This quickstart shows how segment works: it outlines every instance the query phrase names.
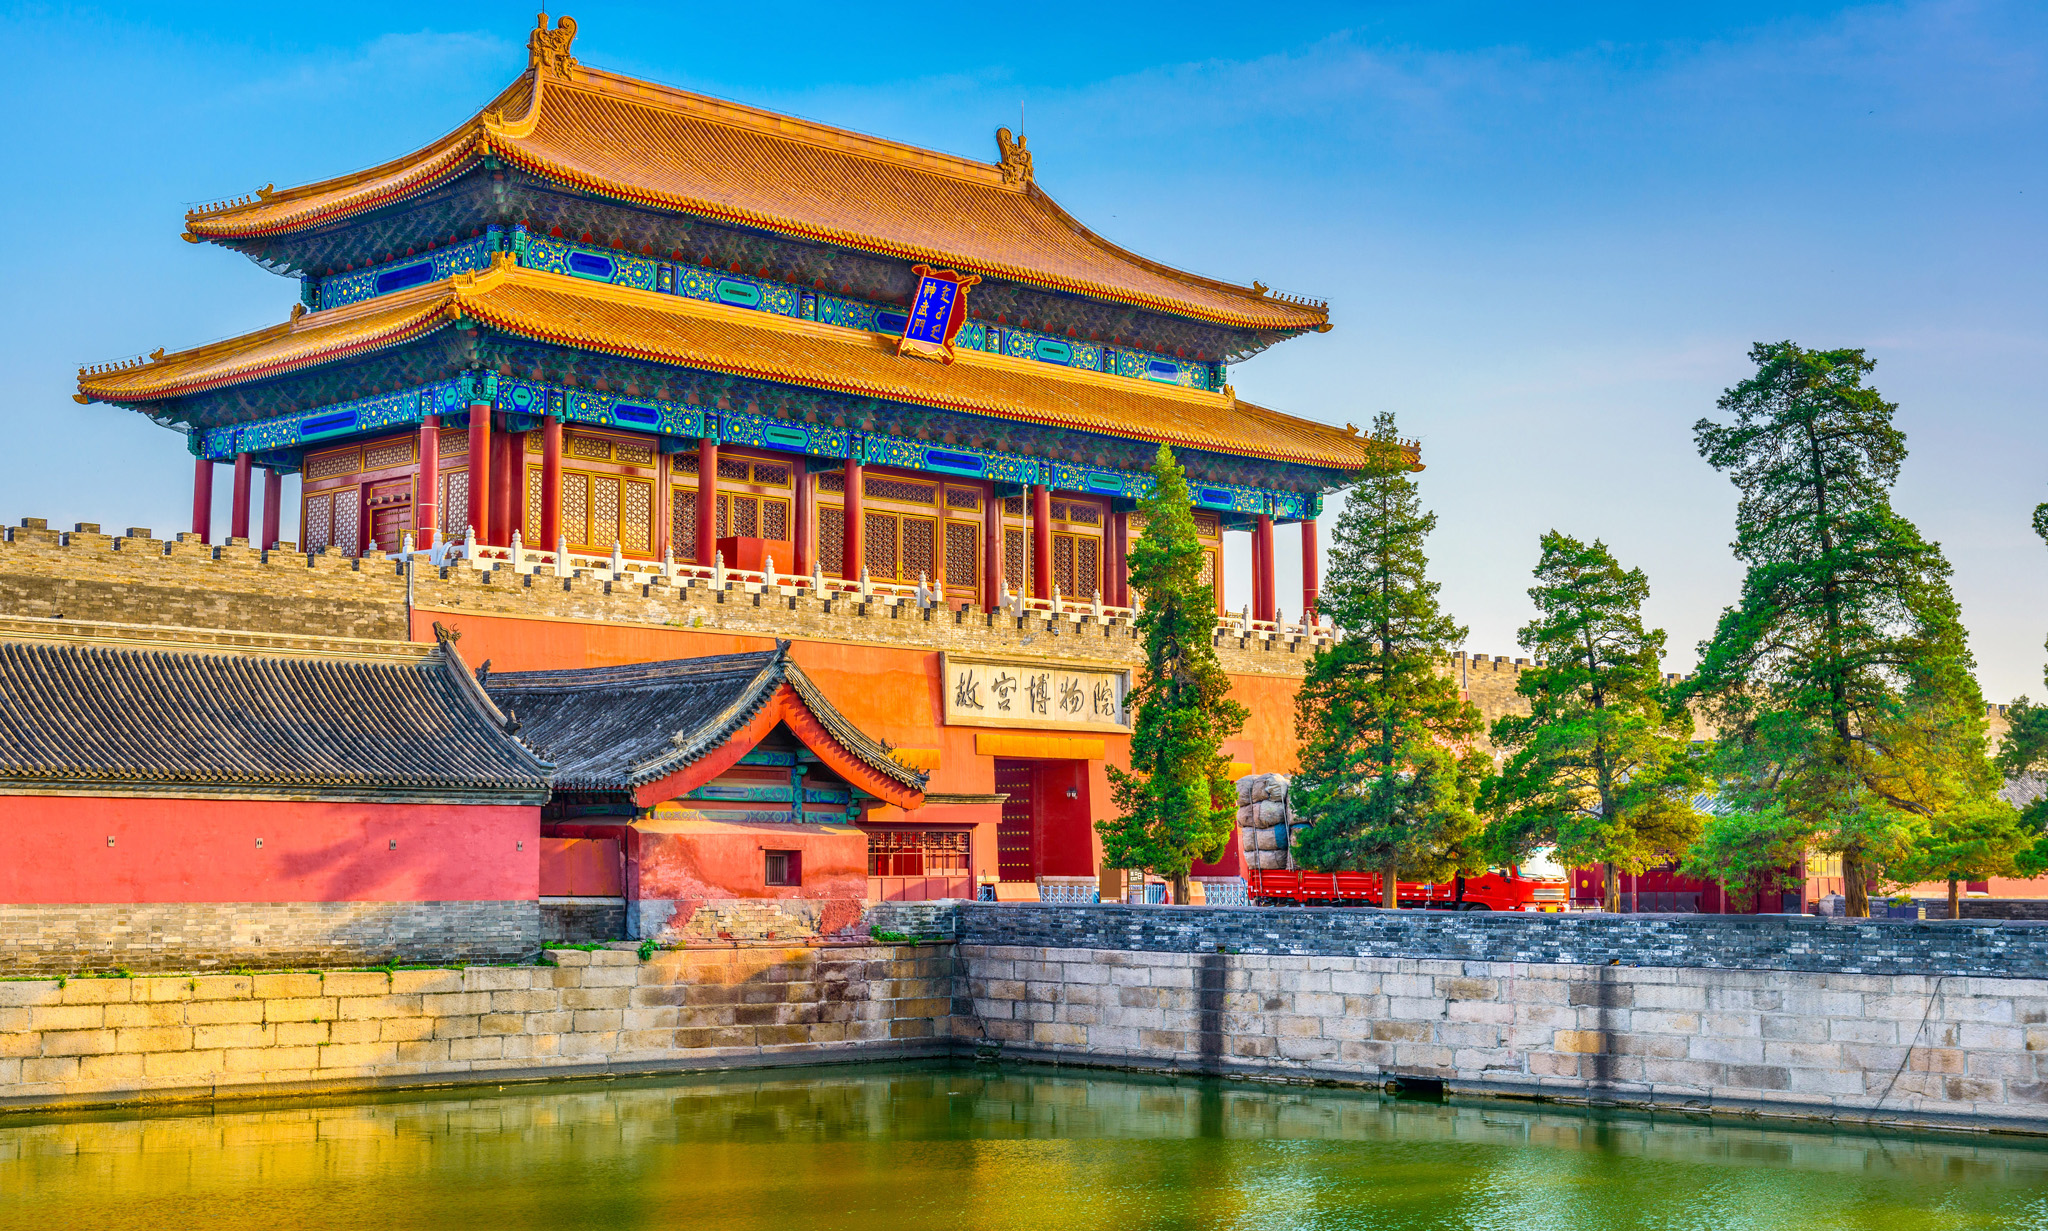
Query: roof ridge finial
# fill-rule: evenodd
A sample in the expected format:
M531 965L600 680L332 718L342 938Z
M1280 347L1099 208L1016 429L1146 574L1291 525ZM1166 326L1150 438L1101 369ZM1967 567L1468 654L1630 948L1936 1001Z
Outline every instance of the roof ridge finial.
M1006 127L999 127L995 133L1000 155L998 165L1004 185L1030 184L1033 180L1033 167L1032 156L1027 147L1027 138L1020 133L1013 138L1011 130Z
M551 31L547 28L547 13L543 10L537 15L536 26L529 37L529 70L538 73L544 69L565 80L571 76L570 69L577 63L570 50L577 31L577 24L574 18L567 16L558 17L555 29Z

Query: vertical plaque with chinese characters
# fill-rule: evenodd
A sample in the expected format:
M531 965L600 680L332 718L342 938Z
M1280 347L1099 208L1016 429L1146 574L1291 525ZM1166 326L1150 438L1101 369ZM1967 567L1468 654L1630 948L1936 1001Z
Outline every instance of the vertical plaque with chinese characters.
M944 719L947 724L1052 730L1126 732L1124 700L1129 678L1127 671L1110 667L947 653L942 655L944 674Z

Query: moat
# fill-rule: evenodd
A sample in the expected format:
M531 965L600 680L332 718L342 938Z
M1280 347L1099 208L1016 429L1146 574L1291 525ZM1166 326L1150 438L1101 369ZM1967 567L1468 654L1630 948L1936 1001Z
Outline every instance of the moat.
M217 1111L0 1118L0 1229L341 1227L538 1229L567 1227L756 1228L1471 1228L1576 1231L1677 1228L2048 1228L2048 1144L1997 1136L1937 1137L1498 1103L1430 1103L1356 1091L961 1063L823 1068L684 1079L581 1083L231 1107Z

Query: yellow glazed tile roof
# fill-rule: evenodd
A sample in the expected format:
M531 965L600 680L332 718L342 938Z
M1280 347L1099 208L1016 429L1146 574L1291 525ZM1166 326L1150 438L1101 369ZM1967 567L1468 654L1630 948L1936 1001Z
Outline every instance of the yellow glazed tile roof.
M141 403L247 382L400 343L461 316L518 336L665 364L1132 439L1349 470L1371 465L1370 443L1343 431L1236 400L1233 396L964 350L952 365L896 356L895 339L867 332L523 269L503 260L490 269L344 308L304 315L285 325L144 364L81 375L81 395L102 401Z
M542 177L605 196L900 258L919 260L1237 327L1290 332L1328 328L1327 308L1175 270L1121 249L1084 228L1032 182L1028 166L990 164L909 146L588 68L572 61L529 71L477 116L442 140L401 159L355 174L188 214L187 231L192 238L238 242L322 227L430 189L489 153Z

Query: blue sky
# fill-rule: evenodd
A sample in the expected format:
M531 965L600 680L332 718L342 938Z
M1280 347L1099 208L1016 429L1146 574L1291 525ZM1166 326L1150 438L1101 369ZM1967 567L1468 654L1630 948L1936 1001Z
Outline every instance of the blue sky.
M1330 299L1335 331L1284 344L1233 372L1244 397L1337 424L1392 410L1425 448L1424 496L1443 519L1431 546L1447 603L1479 652L1512 653L1541 531L1600 537L1652 579L1651 618L1670 632L1669 669L1682 670L1741 580L1728 551L1735 495L1693 452L1690 431L1761 339L1868 348L1913 449L1896 503L1948 552L1988 698L2039 697L2048 617L2048 556L2026 522L2048 491L2039 373L2048 354L2048 10L2029 4L1914 3L1864 6L1186 5L949 6L942 26L920 38L908 7L578 4L578 56L591 63L944 150L992 159L994 127L1025 120L1041 186L1111 240L1194 271ZM0 405L0 515L182 529L189 509L189 465L178 438L133 414L69 401L77 364L199 343L283 320L296 288L233 254L176 240L188 205L357 169L426 142L466 118L522 67L531 7L486 3L440 8L371 2L348 6L36 6L5 10L10 188L0 203L11 245L0 352L11 385ZM1282 597L1297 593L1294 536L1282 533ZM1239 543L1232 605L1248 594Z

